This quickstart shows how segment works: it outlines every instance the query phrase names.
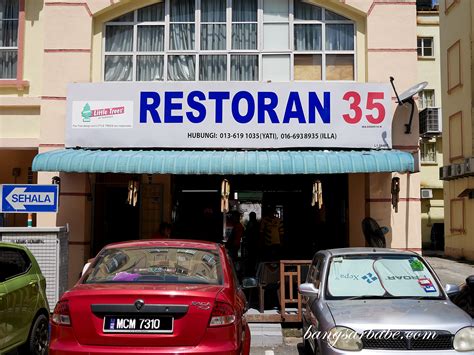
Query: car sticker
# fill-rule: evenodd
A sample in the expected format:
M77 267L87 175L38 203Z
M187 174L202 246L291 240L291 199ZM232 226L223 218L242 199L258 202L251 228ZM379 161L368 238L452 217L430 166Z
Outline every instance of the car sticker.
M410 259L409 262L412 270L415 271L422 271L424 270L424 266L423 266L422 262L417 259L413 258L414 259Z
M432 285L428 286L423 287L424 291L428 293L432 292L436 292L436 288Z
M430 286L432 286L432 281L430 279L426 278L419 278L418 280L418 284L419 283L421 287Z

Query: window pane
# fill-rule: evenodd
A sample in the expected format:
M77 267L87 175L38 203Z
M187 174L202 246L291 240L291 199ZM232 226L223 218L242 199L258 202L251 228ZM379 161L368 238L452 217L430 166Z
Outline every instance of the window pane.
M19 1L17 0L0 0L0 20L5 19L18 19L19 15Z
M227 81L227 55L205 55L200 57L200 71L199 80L206 81Z
M157 56L148 55L144 56L137 56L137 62L136 81L150 81L163 80L163 75L164 61L163 56Z
M264 14L264 21L288 21L289 13L289 9L288 0L264 0L264 6L263 10Z
M232 24L232 49L257 49L257 24Z
M175 22L195 22L195 0L170 0L170 21Z
M325 10L325 19L328 20L348 21L349 21L349 19L345 17L328 10Z
M422 56L423 54L422 48L420 47L418 47L417 50L417 54L418 56Z
M429 142L431 143L422 143L421 146L421 160L425 162L436 162L436 145L437 144Z
M138 51L164 51L164 26L137 26L138 46Z
M17 50L0 50L0 79L16 79L17 75Z
M195 46L195 24L170 24L170 49L175 50L194 50Z
M294 55L294 80L322 80L322 60L321 55Z
M258 81L258 56L254 55L231 55L231 81Z
M134 12L130 12L130 13L125 14L110 21L111 22L134 22Z
M132 81L132 70L133 60L132 56L122 56L110 55L105 57L105 81Z
M176 55L168 57L168 80L185 81L191 81L195 80L195 56L189 55Z
M142 8L138 10L138 21L164 21L164 2L161 2L156 4Z
M314 50L321 50L322 42L321 25L294 25L294 42L295 50L303 51Z
M0 22L0 47L17 47L18 43L17 41L18 35L18 20L4 20Z
M133 45L133 26L123 25L119 25L115 26L109 25L111 26L106 26L106 41L105 46L107 52L113 52L132 51Z
M433 53L432 48L428 47L425 47L424 49L423 56L433 56Z
M266 81L270 80L273 81L290 81L290 55L265 55L262 57L263 75L263 80Z
M201 25L201 50L226 50L226 25L222 24L209 24L207 25Z
M285 50L289 49L289 24L264 24L264 49L269 50Z
M351 24L326 24L326 50L354 50L354 26Z
M226 22L226 0L201 0L201 22Z
M9 248L0 248L0 268L1 272L0 277L0 282L3 282L8 279L17 276L26 272L30 266L31 262L24 253L23 251L17 250L13 250ZM21 294L17 294L18 296Z
M354 55L326 55L326 80L354 80Z
M257 0L232 0L232 22L257 22Z
M294 7L294 19L297 20L321 20L322 18L322 10L320 7L309 4L304 2L300 0L295 0Z

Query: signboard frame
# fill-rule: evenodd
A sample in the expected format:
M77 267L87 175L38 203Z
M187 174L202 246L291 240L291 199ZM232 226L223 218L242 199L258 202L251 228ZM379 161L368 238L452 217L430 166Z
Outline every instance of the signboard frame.
M393 110L392 90L389 83L327 82L297 82L275 83L249 82L134 82L128 83L107 82L103 83L73 83L68 86L65 147L99 148L190 149L286 149L296 148L316 149L391 149Z
M0 213L57 213L59 206L59 185L53 184L48 185L46 184L0 184L0 194L1 198L0 203ZM31 197L28 202L25 198L19 198L14 194L15 190L20 194L25 195L38 195L35 197ZM17 208L21 206L22 204L23 208ZM54 196L51 198L51 193Z

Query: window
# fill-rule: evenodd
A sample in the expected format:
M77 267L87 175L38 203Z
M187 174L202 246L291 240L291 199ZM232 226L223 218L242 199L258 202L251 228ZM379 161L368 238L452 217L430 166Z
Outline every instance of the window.
M437 162L436 151L436 143L434 142L422 142L421 145L421 161L427 163L435 163Z
M433 43L433 37L418 37L417 40L417 52L419 57L432 57L434 56Z
M0 282L3 282L12 278L20 275L28 271L29 267L31 266L31 262L25 252L21 250L9 248L0 248Z
M0 79L17 79L18 48L18 37L19 15L19 0L0 0Z
M332 80L355 80L354 68L355 54L355 26L352 21L338 14L300 0L166 0L118 17L105 24L104 67L104 81L251 81Z
M217 250L192 249L183 249L168 247L128 247L124 248L110 248L105 250L98 255L97 260L88 270L88 274L83 283L156 283L179 284L198 284L221 285L223 281L221 261Z
M314 284L315 288L320 288L321 276L321 270L323 266L324 260L324 256L320 255L318 255L314 257L312 264L309 271L308 270L307 282L310 282Z
M428 108L429 107L435 107L435 91L432 89L428 89L430 90L425 90L421 91L419 97L419 101L420 109Z

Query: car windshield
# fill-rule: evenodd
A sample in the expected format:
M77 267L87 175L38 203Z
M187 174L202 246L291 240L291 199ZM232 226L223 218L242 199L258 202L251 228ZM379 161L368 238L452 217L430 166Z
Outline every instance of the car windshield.
M106 249L98 256L96 261L89 270L83 282L88 284L93 283L155 283L178 284L211 284L215 285L222 284L222 274L220 258L217 251L197 249L188 249L165 247L155 248L145 247L131 247L127 248Z
M326 291L326 298L331 299L368 298L440 298L444 297L435 278L421 258L409 255L391 255L374 254L370 255L349 255L333 257L330 262Z

